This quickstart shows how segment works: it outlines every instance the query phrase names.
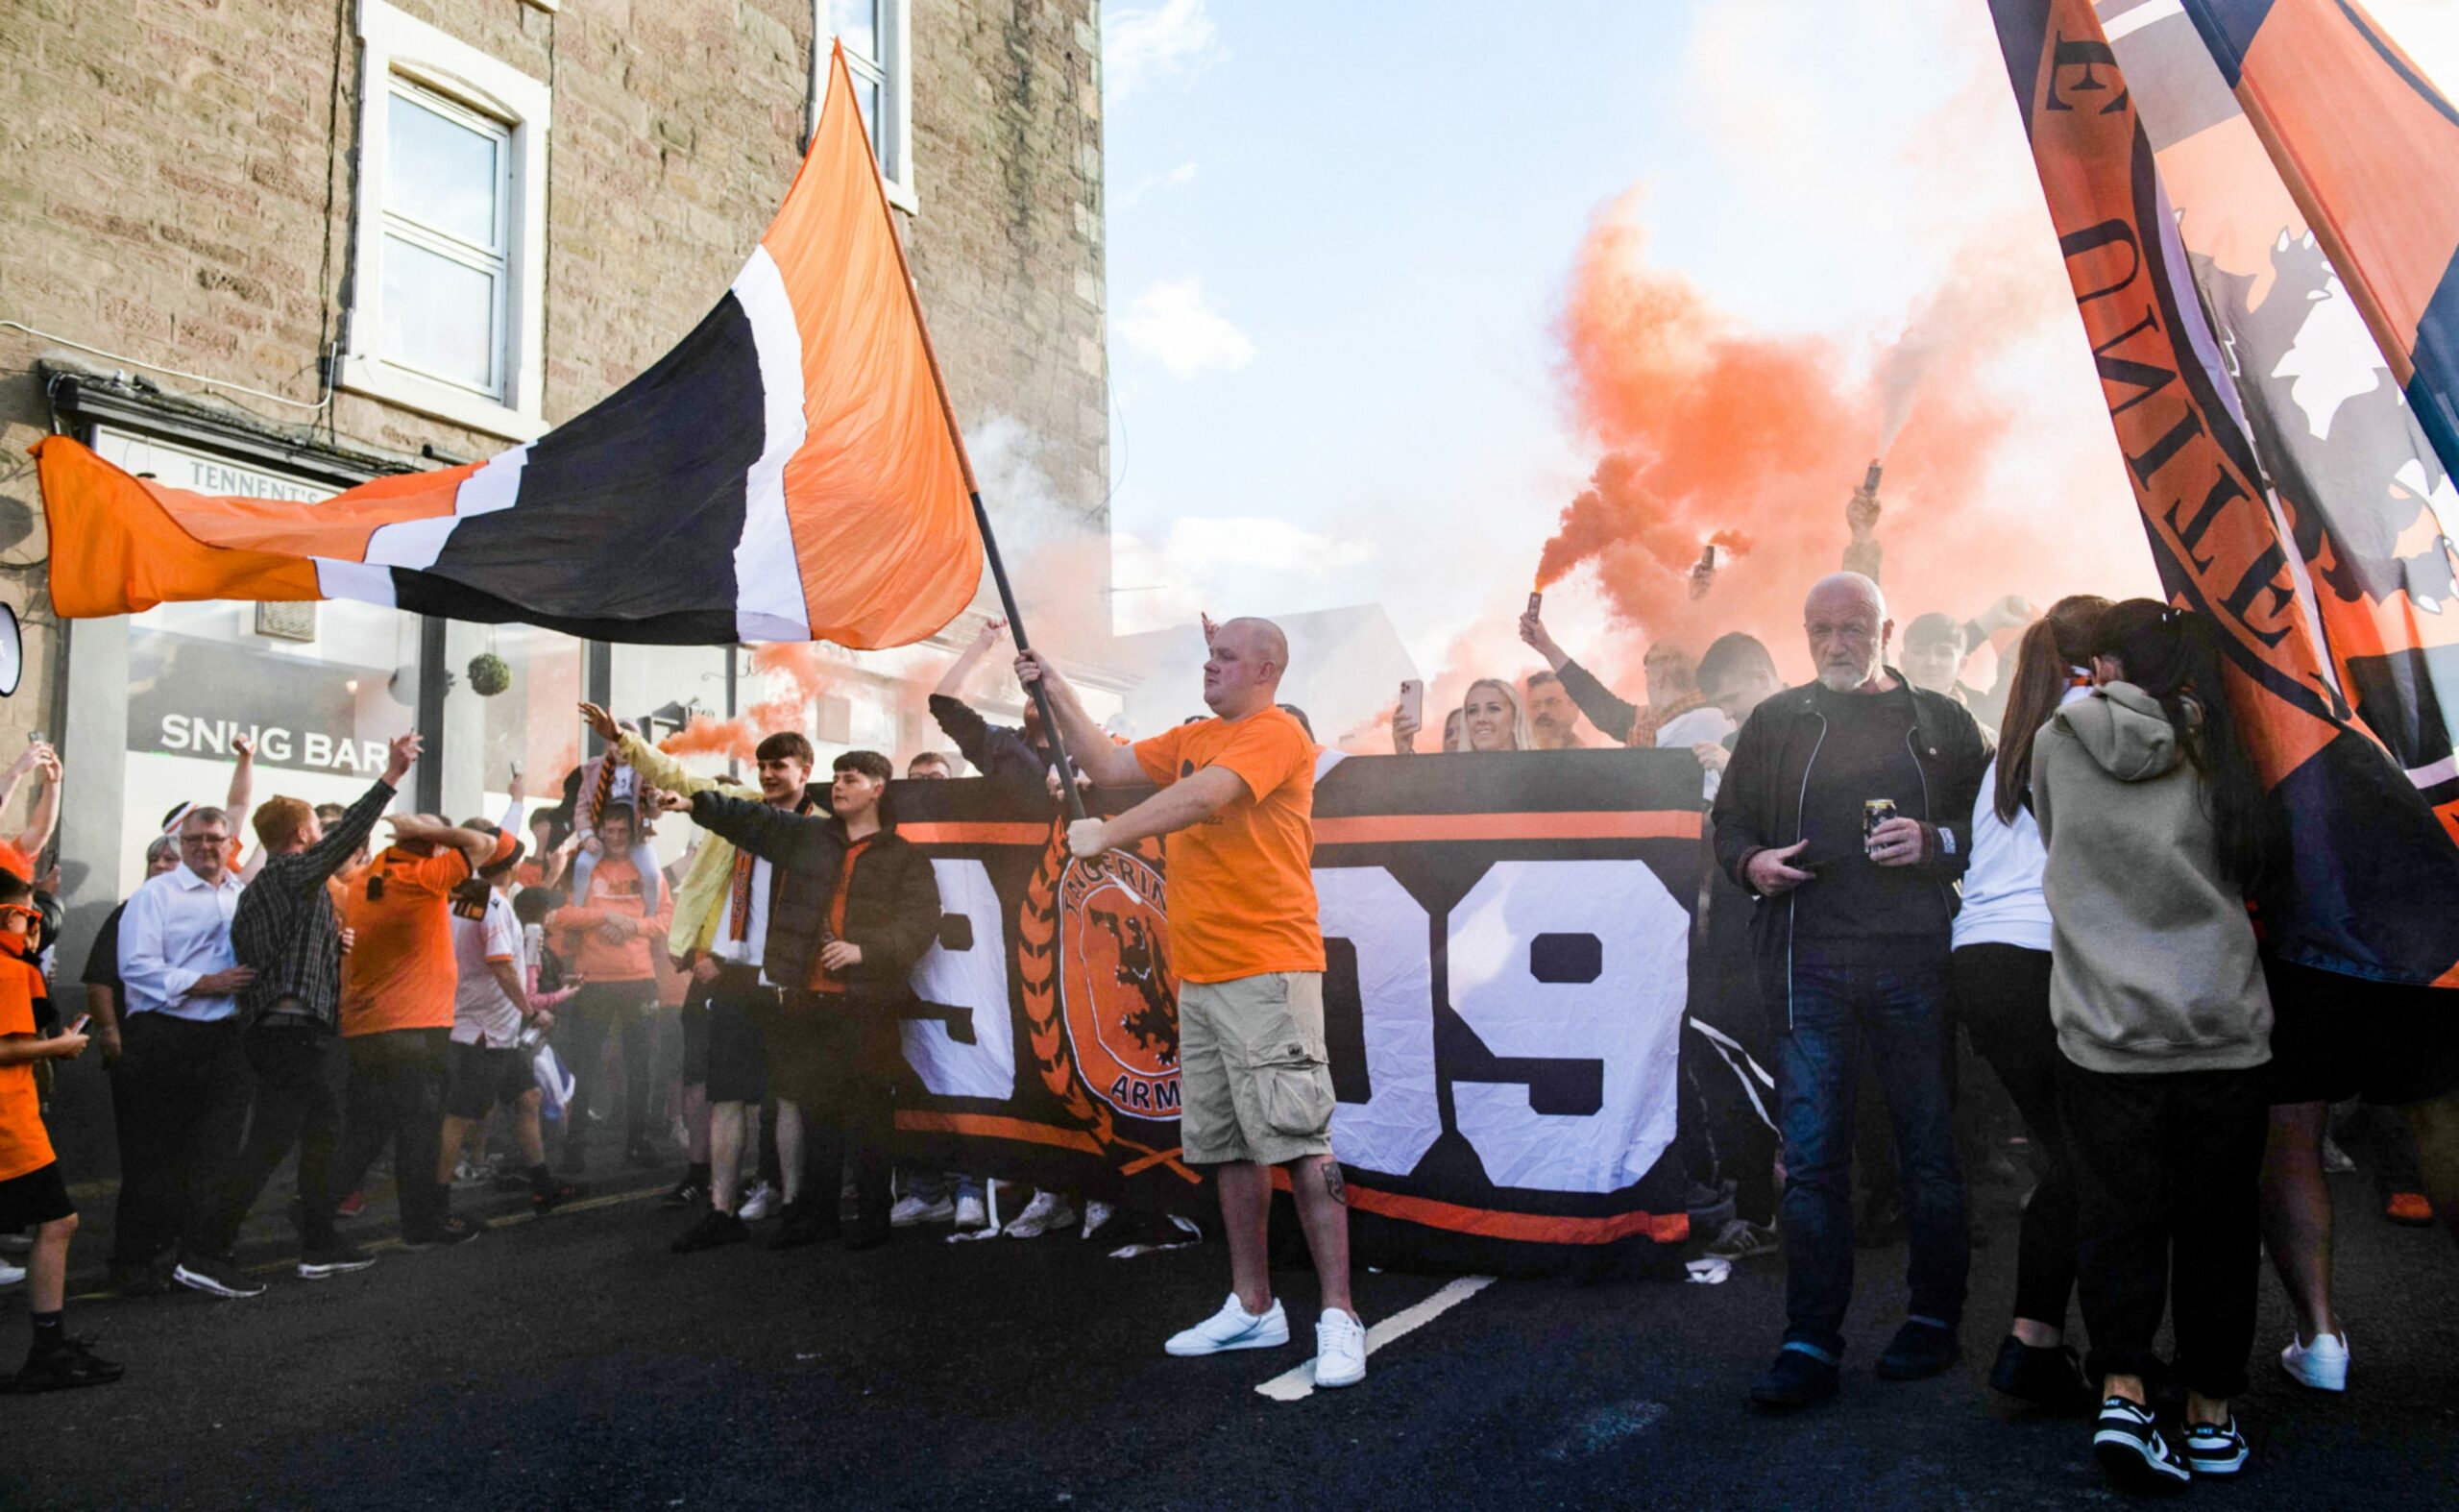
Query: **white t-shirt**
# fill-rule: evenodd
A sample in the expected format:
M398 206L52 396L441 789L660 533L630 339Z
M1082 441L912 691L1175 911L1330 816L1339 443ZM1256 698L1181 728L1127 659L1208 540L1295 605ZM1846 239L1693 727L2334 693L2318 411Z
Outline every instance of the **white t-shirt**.
M1994 757L1984 773L1973 815L1971 858L1962 884L1962 903L1951 928L1954 948L1991 942L2049 953L2052 948L2052 920L2042 886L2047 855L2031 809L2019 807L2011 824L1999 818L1995 807L1997 765ZM2059 707L2089 695L2088 685L2067 688Z
M1738 730L1738 724L1716 705L1707 704L1685 713L1668 721L1658 731L1656 744L1659 748L1687 750L1703 744L1721 744ZM1703 799L1713 804L1720 787L1721 771L1711 769L1704 773Z
M522 1013L492 972L492 962L520 963L523 957L522 929L509 901L502 891L490 888L482 919L471 919L455 910L450 921L458 975L454 1022L450 1037L454 1041L502 1049L517 1044L522 1028Z
M733 869L730 866L724 883L725 888L709 953L722 963L763 966L773 876L771 864L766 858L755 858L750 878L748 919L743 939L733 939L734 907ZM743 853L737 851L737 865Z

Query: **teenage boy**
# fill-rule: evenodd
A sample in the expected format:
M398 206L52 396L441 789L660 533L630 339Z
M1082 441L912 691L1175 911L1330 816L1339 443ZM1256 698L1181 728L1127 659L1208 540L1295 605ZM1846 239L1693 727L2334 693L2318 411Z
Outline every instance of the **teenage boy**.
M93 1354L84 1341L70 1337L64 1329L64 1284L67 1253L79 1221L40 1116L33 1066L37 1061L74 1059L85 1049L88 1038L79 1030L48 1038L35 1038L38 1004L48 997L44 981L27 953L36 914L28 882L0 867L0 1230L35 1230L26 1280L34 1338L24 1365L11 1383L16 1391L37 1391L104 1384L121 1378L123 1367Z
M517 843L514 853L492 863L452 893L451 925L457 975L455 1016L450 1037L447 1088L436 1181L447 1188L468 1139L499 1104L512 1108L535 1212L546 1213L574 1196L573 1188L556 1182L548 1168L541 1127L542 1091L522 1039L524 1024L551 1029L552 1015L532 1006L524 984L523 931L509 898L522 853Z
M678 1253L742 1241L748 1232L736 1219L744 1154L760 1144L760 1110L767 1094L761 1024L774 1014L778 993L762 969L778 876L773 865L711 833L694 848L689 867L675 890L668 948L675 958L688 961L694 991L685 1010L687 1094L694 1082L702 1088L708 1130L709 1165L689 1170L667 1205L711 1210L674 1244ZM618 724L605 709L583 703L583 720L653 788L687 799L703 791L802 814L815 807L807 788L816 755L808 740L796 730L769 733L756 746L757 789L699 776ZM780 1156L799 1169L799 1144Z
M775 1017L766 1030L768 1078L779 1107L780 1144L808 1121L807 1160L787 1162L788 1205L772 1247L789 1248L832 1236L839 1232L838 1178L850 1152L856 1167L857 1224L844 1237L848 1250L871 1249L891 1237L888 1140L892 1125L892 1085L901 1055L896 1016L911 997L908 977L936 936L942 913L930 860L898 838L882 803L894 768L880 752L852 751L836 758L829 814L805 816L707 791L692 796L688 810L694 822L784 870L769 912L765 956L767 976L785 987ZM818 1194L806 1198L807 1171L818 1173ZM679 797L667 806L684 813Z

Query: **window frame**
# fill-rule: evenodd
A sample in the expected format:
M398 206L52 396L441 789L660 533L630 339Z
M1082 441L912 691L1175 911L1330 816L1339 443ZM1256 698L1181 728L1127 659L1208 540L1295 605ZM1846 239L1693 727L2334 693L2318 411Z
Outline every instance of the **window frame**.
M878 7L876 28L882 54L877 60L848 49L848 72L880 85L882 119L873 145L889 203L912 215L919 212L914 161L911 78L911 0L873 0ZM829 0L813 0L814 35L810 91L811 107L804 133L806 145L815 131L829 77L829 61L837 36L830 26Z
M359 0L356 30L361 42L353 268L339 386L486 433L520 441L534 439L548 428L543 410L547 157L551 110L551 86L379 0ZM508 134L499 189L504 268L498 284L499 393L494 397L415 367L384 350L382 337L383 245L388 230L422 226L389 207L389 111L398 85L490 122ZM441 253L433 232L408 238Z

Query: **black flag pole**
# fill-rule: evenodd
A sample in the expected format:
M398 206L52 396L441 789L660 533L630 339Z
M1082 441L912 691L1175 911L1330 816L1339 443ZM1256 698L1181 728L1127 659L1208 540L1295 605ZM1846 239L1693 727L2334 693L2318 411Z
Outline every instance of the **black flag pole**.
M986 556L1016 649L1020 655L1031 648L1025 625L985 505L978 489L969 494ZM1081 820L1087 817L1075 778L1075 769L1055 714L1046 685L1037 679L1029 691L1039 713L1044 734L1058 759L1060 787L1072 819Z

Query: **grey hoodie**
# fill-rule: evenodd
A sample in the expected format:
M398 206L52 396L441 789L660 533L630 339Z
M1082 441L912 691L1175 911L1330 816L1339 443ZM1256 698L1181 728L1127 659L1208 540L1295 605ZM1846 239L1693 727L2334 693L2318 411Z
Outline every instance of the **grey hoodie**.
M2161 705L2136 687L2116 682L2058 710L2036 737L2032 772L2035 813L2047 852L2044 890L2053 918L2052 1014L2065 1057L2087 1070L2119 1074L2251 1068L2268 1061L2272 1013L2243 893L2221 867L2205 786L2184 755Z

